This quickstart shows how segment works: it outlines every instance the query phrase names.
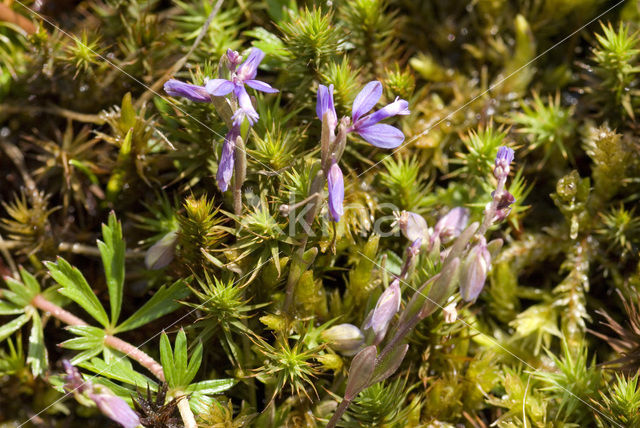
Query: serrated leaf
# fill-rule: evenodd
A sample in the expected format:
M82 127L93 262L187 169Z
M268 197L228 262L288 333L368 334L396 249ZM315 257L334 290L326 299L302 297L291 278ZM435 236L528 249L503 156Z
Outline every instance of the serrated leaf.
M32 315L32 326L29 338L28 356L26 361L31 367L32 374L36 377L41 375L46 370L48 366L47 351L44 342L44 334L41 319L36 310Z
M98 241L97 243L101 256L105 272L105 276L109 294L110 302L111 324L115 326L119 316L122 304L123 291L125 275L125 253L126 249L125 242L122 235L122 228L113 211L109 214L108 225L102 224L103 241Z
M167 383L171 387L176 386L177 375L175 372L175 366L174 362L173 353L168 337L165 332L162 332L160 340L160 354L161 362Z
M24 314L1 326L0 327L0 342L4 341L8 337L21 327L29 320L30 316L26 314Z
M187 393L193 393L197 392L203 394L217 394L225 391L229 389L235 385L236 381L229 378L227 379L208 380L191 384L183 390Z
M51 276L62 288L58 291L75 302L101 324L105 327L109 327L109 322L107 314L81 272L77 268L73 267L64 259L59 257L57 263L47 262L45 264L49 270Z
M137 311L115 329L115 332L122 332L131 330L139 327L178 309L181 305L177 300L186 298L191 292L184 282L180 280L176 282L167 288L163 286Z

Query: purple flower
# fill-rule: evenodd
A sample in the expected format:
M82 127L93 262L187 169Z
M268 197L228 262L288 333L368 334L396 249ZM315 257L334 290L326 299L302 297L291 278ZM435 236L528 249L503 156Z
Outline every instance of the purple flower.
M229 63L228 67L231 72L234 72L242 59L241 55L236 51L230 50L232 49L227 49L226 55L229 62Z
M434 232L432 238L439 237L441 242L446 242L451 239L457 237L467 225L469 217L469 212L466 208L456 207L451 210L437 222L434 228Z
M344 184L342 171L335 161L334 161L329 169L327 178L329 197L328 199L329 211L331 217L334 222L338 222L344 213L343 205L344 197Z
M495 195L495 192L492 192L492 196L496 202L496 211L493 220L495 222L504 220L508 216L511 211L511 206L515 201L515 197L511 193L504 189L499 195Z
M381 120L397 115L406 115L410 113L408 107L408 102L404 100L397 98L394 102L371 114L363 116L375 106L382 95L382 84L376 80L368 83L356 97L353 103L352 112L352 119L353 123L348 131L354 131L371 144L377 147L384 148L397 148L404 140L404 135L401 130L386 124L378 124Z
M66 374L64 378L64 389L68 392L81 393L88 389L92 387L90 382L84 380L81 375L78 369L74 366L66 359L61 361Z
M145 267L149 270L159 270L169 265L174 258L176 245L178 240L178 235L176 231L170 231L147 250L145 256Z
M511 148L504 146L499 147L495 161L494 170L494 176L499 179L501 178L505 178L508 176L510 169L510 165L514 158L514 152Z
M491 256L483 237L481 241L472 248L466 258L462 267L460 282L460 292L463 299L468 302L476 299L482 290L484 286L491 261Z
M316 111L318 119L323 121L325 113L329 112L328 113L328 119L331 130L334 130L337 125L337 115L335 110L333 96L334 91L334 87L332 84L328 87L323 85L319 85L317 96L317 100Z
M399 280L396 278L386 290L381 294L370 318L365 324L364 328L371 328L374 332L376 336L376 343L378 343L382 340L390 322L399 309L401 300L401 293L399 285Z
M181 96L195 102L210 102L211 98L205 87L186 83L175 79L169 79L164 85L164 89L169 95L174 97Z
M401 231L406 238L413 242L414 242L418 239L425 239L428 234L428 227L427 223L421 215L407 211L403 211L398 215L396 211L396 221L399 226Z
M222 149L216 177L218 186L223 193L228 189L233 173L235 161L235 150L236 138L240 136L240 130L239 125L234 124L225 137Z
M231 79L214 79L208 80L205 86L208 93L213 96L225 96L232 92L238 100L239 107L233 115L234 125L239 125L246 116L251 126L255 123L259 117L245 88L245 84L250 87L256 90L267 93L275 93L279 91L273 88L268 84L259 80L255 80L257 69L265 55L260 49L253 47L248 57L232 74Z
M101 412L110 419L116 422L125 428L134 428L141 424L139 417L129 406L124 400L118 397L107 390L109 392L89 393L88 396L94 401Z

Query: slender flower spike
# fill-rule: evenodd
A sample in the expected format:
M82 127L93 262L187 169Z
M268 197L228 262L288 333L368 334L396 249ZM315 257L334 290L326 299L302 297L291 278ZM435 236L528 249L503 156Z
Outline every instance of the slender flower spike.
M218 186L222 192L225 192L230 184L234 169L235 159L235 146L237 137L240 136L240 129L239 125L234 124L225 137L222 149L216 177Z
M436 223L432 238L433 240L436 236L440 238L440 242L446 242L458 236L464 229L467 225L469 217L469 212L466 208L456 207L451 210Z
M344 199L344 184L342 171L336 162L333 162L328 172L327 179L329 196L328 200L330 218L335 222L338 222L344 213L343 203Z
M200 86L186 83L175 79L171 79L164 84L164 91L171 96L176 97L181 96L195 102L211 102L211 97L204 86Z
M239 126L244 118L246 117L251 125L255 124L259 117L258 113L252 105L250 97L245 88L245 84L255 90L267 93L275 93L279 91L266 83L255 79L258 67L265 55L260 49L253 47L247 59L233 72L230 79L214 79L208 80L205 86L208 93L213 96L225 96L232 92L238 101L239 107L233 115L234 124Z
M495 161L494 170L494 176L499 179L507 177L510 171L510 165L514 158L514 152L511 148L504 146L499 147Z
M356 97L353 104L352 111L352 119L353 123L348 131L354 131L371 144L377 147L384 148L396 148L403 142L405 137L402 131L390 125L377 123L387 118L398 115L406 115L410 113L407 101L398 98L393 102L375 112L365 116L377 103L382 95L382 84L376 80L368 83Z
M425 240L429 232L427 223L421 215L407 211L403 211L399 214L395 213L397 223L403 235L413 243L418 239Z
M317 99L316 112L318 119L323 120L325 113L329 112L328 116L329 124L331 131L335 130L337 123L337 115L335 109L333 96L334 92L334 86L329 84L329 87L323 85L319 85L317 95Z
M505 190L503 190L499 195L495 195L495 192L492 192L492 197L497 198L496 211L493 220L493 222L503 221L509 214L511 211L511 205L515 202L515 198L512 194Z
M484 286L491 261L491 256L483 237L480 242L473 247L469 252L462 267L460 282L460 292L463 299L468 302L476 299L482 290Z
M382 340L390 322L398 311L400 307L401 297L401 293L399 285L399 280L396 278L386 290L380 296L369 322L365 326L365 328L371 328L374 332L376 336L376 342L378 343Z
M111 393L111 392L107 390L102 392L88 394L91 399L95 402L99 410L107 417L125 428L134 428L140 425L140 421L139 417L129 406L124 400Z

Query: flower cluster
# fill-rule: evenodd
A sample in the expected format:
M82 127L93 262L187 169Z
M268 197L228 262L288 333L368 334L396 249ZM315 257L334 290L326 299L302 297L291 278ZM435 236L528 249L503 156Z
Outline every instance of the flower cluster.
M213 97L221 97L232 94L237 107L232 117L232 125L224 140L220 161L216 178L219 187L222 192L227 190L233 174L235 159L236 140L241 136L241 125L245 117L250 125L254 125L257 121L259 116L244 85L259 91L269 93L275 93L279 91L266 83L255 79L258 67L265 55L260 49L253 47L248 57L240 66L241 57L236 51L228 50L226 54L229 71L231 75L228 79L207 79L204 86L195 85L172 79L165 83L164 88L167 93L172 96L181 96L195 102L211 102Z
M329 130L330 136L325 138L331 139L328 153L324 153L322 157L331 157L331 163L325 172L327 178L329 194L329 208L330 218L337 223L343 214L343 206L344 192L343 175L338 163L346 142L346 134L355 132L372 145L379 148L392 149L401 145L405 138L403 132L399 129L387 124L380 124L379 122L390 117L409 114L408 102L398 98L393 102L370 114L366 114L375 107L382 95L382 84L376 80L367 84L356 97L353 103L351 120L343 118L341 122L345 129L335 137L335 131L338 126L337 114L335 110L333 95L334 86L319 85L316 108L317 116Z

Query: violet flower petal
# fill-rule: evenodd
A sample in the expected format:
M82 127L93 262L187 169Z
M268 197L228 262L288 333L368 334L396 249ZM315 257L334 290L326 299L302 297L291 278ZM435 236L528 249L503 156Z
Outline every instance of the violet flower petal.
M236 73L237 76L240 81L245 82L248 80L254 79L257 73L257 70L259 65L265 56L265 55L259 48L253 47L246 61L239 66Z
M331 217L334 222L338 222L344 213L343 203L344 199L344 184L342 171L335 161L330 168L327 178L329 197L328 199L329 211Z
M235 159L235 140L240 134L238 127L234 126L228 133L224 141L219 164L216 176L218 186L223 193L227 190L233 174Z
M352 110L352 120L354 123L364 114L371 110L376 105L382 94L382 84L377 81L372 81L365 86L356 97L353 103Z
M244 83L248 86L256 90L267 93L275 93L279 92L279 90L274 88L268 84L259 80L246 80Z
M373 313L370 324L377 336L386 330L390 322L399 309L401 300L401 293L399 285L399 280L395 279L387 289L383 292L379 298Z
M395 148L401 145L405 138L405 137L402 131L390 125L384 124L377 124L357 129L356 132L367 141L374 146L381 148L390 149Z
M140 421L139 417L129 406L123 399L115 395L108 393L90 393L89 396L96 404L99 410L106 416L120 425L125 428L135 428L140 425Z
M175 79L171 79L164 83L164 89L167 94L174 97L184 97L195 102L210 102L211 100L210 96L205 89L205 87L186 83Z
M225 79L211 79L205 84L206 91L210 94L214 96L224 96L228 94L233 91L236 86L233 82Z
M390 117L398 115L406 115L410 114L407 101L402 99L397 98L394 102L387 105L381 109L363 118L356 124L353 126L357 129L361 127L365 127L370 126Z
M259 118L259 116L252 103L249 95L246 90L243 86L237 86L234 93L238 100L239 107L236 111L233 116L233 125L238 126L242 123L242 119L246 117L251 125L255 124Z
M334 86L332 84L328 87L324 85L319 85L318 89L317 98L316 113L318 118L322 121L325 113L329 111L329 125L333 130L337 125L337 116L334 105L333 94L334 90Z

